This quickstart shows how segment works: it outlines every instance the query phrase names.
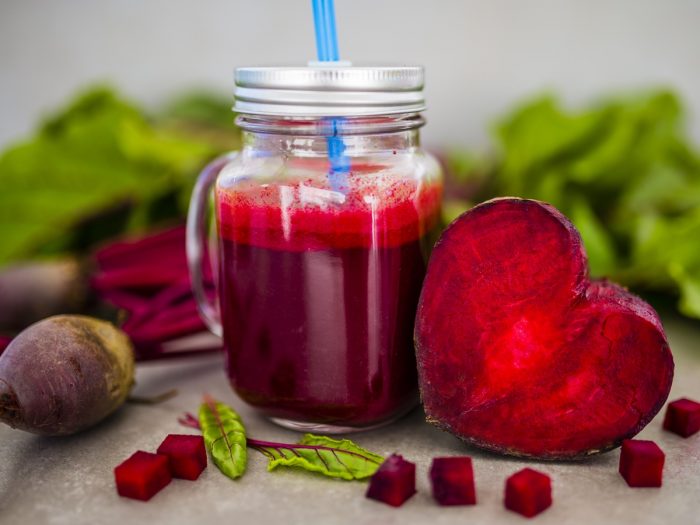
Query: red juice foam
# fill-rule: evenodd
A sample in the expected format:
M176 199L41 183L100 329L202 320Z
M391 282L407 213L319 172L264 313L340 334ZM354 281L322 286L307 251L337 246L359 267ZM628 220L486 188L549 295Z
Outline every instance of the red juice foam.
M349 189L345 195L314 179L299 178L267 184L243 180L228 188L219 186L216 193L220 244L220 299L228 373L233 387L243 399L271 417L299 422L362 427L371 426L398 416L412 407L417 399L417 380L412 336L416 307L425 271L427 254L439 214L441 186L394 175L383 175L372 166L354 166L348 177Z

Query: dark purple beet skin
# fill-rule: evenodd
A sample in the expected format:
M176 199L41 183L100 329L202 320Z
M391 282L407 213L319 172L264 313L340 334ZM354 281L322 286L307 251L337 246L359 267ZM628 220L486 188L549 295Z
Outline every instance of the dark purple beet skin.
M108 322L83 316L63 315L48 318L32 325L16 336L0 356L0 421L12 427L42 435L65 435L74 433L97 423L119 408L125 401L133 385L134 366L133 349L126 335Z
M609 450L639 432L660 409L668 396L673 376L673 359L659 318L651 306L614 283L589 280L585 251L579 234L569 220L549 204L524 199L504 198L485 202L462 215L445 230L432 253L417 312L415 335L421 394L428 420L470 443L495 452L548 459L580 457Z
M173 349L182 338L206 332L206 327L200 316L193 296L187 267L184 225L149 234L142 237L115 241L100 248L93 255L95 270L90 278L91 287L100 299L126 312L127 318L122 327L133 343L137 362L164 358L181 357L220 350L220 344L203 343L192 345L184 345L188 348ZM210 265L207 261L203 266L205 286L212 287Z

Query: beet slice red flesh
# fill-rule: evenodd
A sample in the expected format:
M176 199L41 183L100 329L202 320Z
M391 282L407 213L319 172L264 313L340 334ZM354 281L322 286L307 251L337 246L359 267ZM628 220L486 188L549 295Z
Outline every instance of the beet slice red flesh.
M700 431L700 403L686 398L683 398L668 404L663 425L664 429L675 433L686 438Z
M454 505L476 505L476 498L474 476L471 457L439 457L433 459L429 475L431 481L433 497L442 506Z
M194 435L169 434L157 449L157 453L168 458L170 471L173 477L190 480L196 480L207 465L207 457L203 437Z
M532 517L540 513L552 505L551 480L547 475L529 468L525 468L509 477L506 481L504 505L508 509L527 517Z
M150 453L143 451L138 451L114 469L115 478L118 494L121 496L144 501L150 500L155 494L170 483L171 479L167 456Z
M619 466L619 471L622 476L630 487L661 487L662 481L663 468L665 460L665 455L661 449L652 441L638 440L625 440L622 444Z
M505 198L489 201L462 215L447 228L433 250L418 307L415 336L422 401L429 421L477 446L502 453L543 458L571 458L609 450L639 432L655 415L668 397L673 375L673 360L660 320L650 305L611 282L589 280L585 253L580 236L570 221L550 205L532 200Z
M415 482L415 475L416 469L414 463L407 461L400 455L393 454L386 459L375 473L370 480L368 489L365 497L385 503L391 506L398 507L416 493Z

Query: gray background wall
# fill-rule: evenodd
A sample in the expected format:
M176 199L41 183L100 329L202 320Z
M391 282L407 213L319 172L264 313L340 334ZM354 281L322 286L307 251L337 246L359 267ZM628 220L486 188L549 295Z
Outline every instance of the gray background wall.
M589 100L603 93L660 84L674 86L686 98L696 138L700 113L700 0L336 0L342 56L357 63L419 63L428 69L429 126L423 135L429 144L486 144L486 125L516 99L546 89L556 90L572 103ZM40 115L59 104L86 82L110 80L129 95L152 106L181 88L203 85L231 91L233 68L238 65L302 64L315 55L310 0L0 0L0 145L29 132Z

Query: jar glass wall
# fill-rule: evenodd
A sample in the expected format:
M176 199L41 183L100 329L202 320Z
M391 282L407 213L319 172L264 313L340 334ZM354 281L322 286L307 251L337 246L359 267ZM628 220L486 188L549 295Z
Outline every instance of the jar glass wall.
M416 305L438 221L442 184L438 163L420 147L418 129L423 120L416 114L328 120L323 118L291 119L242 115L237 121L244 130L244 146L239 155L221 169L215 188L219 249L219 298L228 373L233 387L244 400L278 422L297 429L332 432L377 426L401 415L417 403L417 380L412 336ZM346 169L335 173L328 157L329 125L342 143Z

